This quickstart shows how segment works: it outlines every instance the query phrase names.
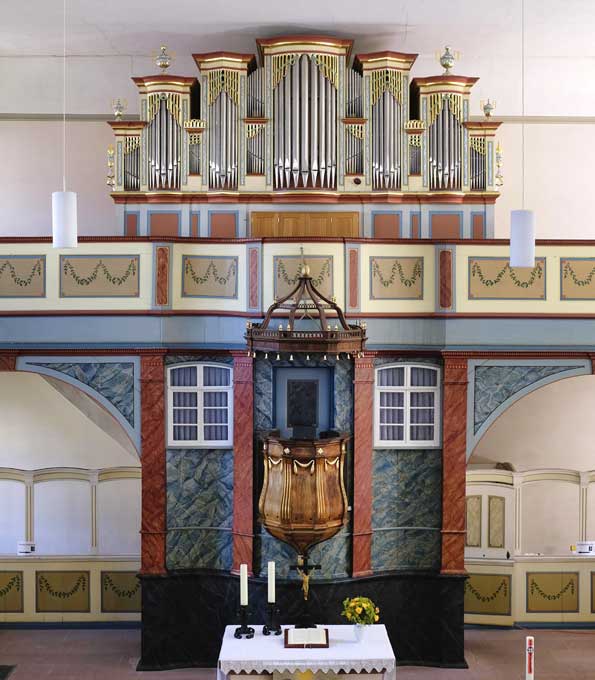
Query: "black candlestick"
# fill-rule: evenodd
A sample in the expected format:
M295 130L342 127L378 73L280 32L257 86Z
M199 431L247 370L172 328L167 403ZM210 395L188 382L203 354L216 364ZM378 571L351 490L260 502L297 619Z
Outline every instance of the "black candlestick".
M267 636L272 634L276 635L280 635L282 631L277 616L279 614L279 610L276 605L276 603L267 603L267 623L263 627L263 635Z
M254 636L254 628L247 625L247 621L249 613L247 605L241 605L239 611L240 625L235 631L233 636L237 639L244 637L251 640Z

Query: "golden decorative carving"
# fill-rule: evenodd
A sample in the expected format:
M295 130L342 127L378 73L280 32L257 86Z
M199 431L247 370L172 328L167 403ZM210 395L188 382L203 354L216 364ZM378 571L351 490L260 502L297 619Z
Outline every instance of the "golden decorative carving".
M379 69L371 72L371 103L373 107L386 90L391 94L398 103L402 103L403 83L403 77L400 71L396 71L392 69Z
M463 123L462 113L463 105L463 99L462 95L455 93L431 93L428 97L429 111L428 126L432 125L436 119L440 114L445 103L447 100L451 112L452 112L459 122Z
M219 69L208 72L208 102L211 106L223 91L227 92L231 100L237 105L239 97L239 72L235 70Z

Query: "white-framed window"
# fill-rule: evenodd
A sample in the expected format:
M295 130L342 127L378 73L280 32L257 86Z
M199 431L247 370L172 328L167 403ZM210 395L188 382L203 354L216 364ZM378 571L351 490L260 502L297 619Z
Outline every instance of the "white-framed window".
M440 369L432 366L400 363L378 367L376 371L374 412L375 444L376 448L420 448L440 445Z
M180 447L231 447L233 440L233 391L232 368L226 365L210 363L194 363L171 366L168 370L168 445Z

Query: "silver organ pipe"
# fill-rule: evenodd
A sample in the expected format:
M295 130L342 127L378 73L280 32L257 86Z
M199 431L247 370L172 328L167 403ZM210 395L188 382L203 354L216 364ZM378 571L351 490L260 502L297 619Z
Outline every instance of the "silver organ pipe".
M149 177L148 182L149 190L164 189L179 189L181 177L181 160L180 155L182 130L178 113L180 108L179 97L175 95L156 95L150 102L153 116L147 125ZM138 183L139 158L132 161L137 177L136 182Z
M327 74L328 63L324 66L316 61L316 55L301 54L289 56L284 65L282 74L273 94L273 140L274 176L275 188L321 187L332 188L336 187L337 169L336 161L337 151L337 89Z
M140 190L140 137L126 137L124 145L124 152L123 157L124 171L123 175L124 183L124 190Z
M257 68L248 75L247 81L248 85L247 100L247 117L264 117L263 76L264 69L260 68Z
M238 176L238 106L226 90L222 87L216 98L209 106L210 133L209 156L210 160L209 177L209 184L211 188L228 189L237 188Z
M482 191L486 189L487 185L487 176L485 140L479 137L470 137L470 187L472 191Z
M401 185L401 162L402 136L404 135L401 104L387 87L378 97L372 108L372 133L373 139L372 154L373 188L378 189L390 190L399 189Z
M363 116L362 91L362 83L363 79L360 73L352 69L348 69L346 73L346 78L345 80L347 89L345 99L346 101L345 106L346 116L348 117L359 118Z
M462 146L463 130L460 118L460 110L459 99L452 95L437 94L430 96L430 118L431 122L428 129L429 151L430 189L456 190L461 188L462 162Z

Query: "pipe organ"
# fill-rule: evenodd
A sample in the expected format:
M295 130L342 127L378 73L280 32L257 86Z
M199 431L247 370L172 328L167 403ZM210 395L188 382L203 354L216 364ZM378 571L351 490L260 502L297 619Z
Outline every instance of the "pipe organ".
M192 55L199 70L198 78L163 74L133 79L140 94L140 121L111 121L116 137L113 197L157 193L164 204L168 192L195 194L198 200L231 200L230 195L249 200L318 201L401 202L419 202L420 197L453 194L446 202L494 203L502 177L497 178L495 136L499 124L490 118L470 118L470 95L477 78L449 74L412 78L410 72L418 55L386 51L351 56L352 41L330 37L292 36L257 40L258 55L220 52Z

